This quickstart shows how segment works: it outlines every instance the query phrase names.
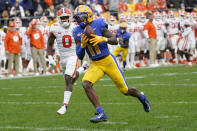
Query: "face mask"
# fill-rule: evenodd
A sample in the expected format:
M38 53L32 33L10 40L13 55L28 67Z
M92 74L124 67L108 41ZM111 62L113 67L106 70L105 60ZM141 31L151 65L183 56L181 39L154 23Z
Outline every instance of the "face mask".
M120 31L123 35L124 31L124 30L120 30Z

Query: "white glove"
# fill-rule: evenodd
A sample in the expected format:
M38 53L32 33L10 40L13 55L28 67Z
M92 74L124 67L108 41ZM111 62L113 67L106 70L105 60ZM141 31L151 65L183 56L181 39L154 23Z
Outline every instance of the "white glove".
M56 66L56 63L51 55L48 56L49 64L50 65Z

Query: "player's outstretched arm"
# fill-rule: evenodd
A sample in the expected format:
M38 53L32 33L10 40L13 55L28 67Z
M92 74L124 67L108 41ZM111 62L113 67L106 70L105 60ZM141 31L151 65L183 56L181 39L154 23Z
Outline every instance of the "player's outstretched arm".
M47 55L52 55L53 48L54 42L55 38L56 39L55 35L51 32L50 31L47 43Z
M113 35L112 32L111 32L106 28L104 28L103 31L103 36L107 37L108 39L108 41L107 42L112 45L117 45L118 43L116 36Z

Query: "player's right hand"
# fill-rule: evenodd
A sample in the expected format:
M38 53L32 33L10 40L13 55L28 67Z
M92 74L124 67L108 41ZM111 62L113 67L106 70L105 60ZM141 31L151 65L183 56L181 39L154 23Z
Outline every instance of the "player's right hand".
M86 35L82 34L81 35L81 48L85 48L87 44L87 43L89 40Z
M124 44L123 39L121 38L119 38L120 42L120 44Z

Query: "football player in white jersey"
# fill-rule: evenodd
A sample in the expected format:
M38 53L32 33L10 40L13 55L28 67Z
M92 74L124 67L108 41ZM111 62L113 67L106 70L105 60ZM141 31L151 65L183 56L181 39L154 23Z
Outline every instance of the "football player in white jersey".
M5 73L5 67L6 59L5 52L4 39L6 34L5 33L3 30L0 30L0 73Z
M49 22L47 17L46 16L42 16L40 19L41 23L41 27L43 28L44 36L45 47L47 47L47 42L49 34L50 27L47 25L48 23Z
M167 42L165 38L164 39L164 34L168 33L167 32L167 31L164 25L163 26L163 22L161 18L161 14L159 12L155 12L154 15L155 19L153 21L154 26L155 24L157 35L157 50L159 55L160 53L161 59L159 62L159 64L160 64L164 65L165 63L164 55L165 53L166 45L167 47Z
M185 55L188 62L188 66L192 66L191 59L193 55L192 53L193 45L193 36L194 38L193 34L194 36L192 29L191 21L189 20L185 20L183 24L183 22L180 23L181 31L181 37L178 44L178 53L181 57L182 59L184 54Z
M75 81L78 77L80 72L77 71L79 61L77 56L76 55L75 48L76 46L72 32L74 27L75 27L74 23L72 23L72 15L71 11L67 8L63 8L58 11L58 17L57 15L58 21L58 23L54 23L51 27L50 29L48 41L47 46L48 57L49 59L49 63L54 63L54 61L52 57L52 52L54 44L54 40L58 41L57 42L57 45L60 56L60 63L61 67L65 80L66 88L65 86L64 97L64 102L62 106L57 112L57 113L61 115L66 113L66 112L69 102L72 92L72 86Z
M179 37L178 22L179 23L177 19L176 20L175 15L173 11L169 11L168 16L169 16L167 29L168 33L168 43L170 48L171 56L172 54L172 59L169 61L172 62L174 64L178 63L177 62L176 57L177 46L177 42Z
M136 67L135 64L135 46L134 48L132 42L133 42L131 37L130 37L129 44L129 48L126 62L129 69L130 68L135 68ZM132 37L132 35L134 31L133 24L133 20L131 15L127 15L129 16L126 16L126 22L128 26L127 30L130 34Z
M26 73L26 69L28 65L31 58L31 52L29 39L27 35L26 34L26 28L24 27L22 27L22 22L20 18L16 18L15 17L14 22L16 26L16 29L19 33L22 39L21 51L20 55L21 54L22 63L23 73Z
M141 14L133 14L134 21L132 25L133 27L133 32L131 38L132 42L131 45L134 49L135 47L135 55L136 63L136 67L140 67L141 66L140 62L141 63L143 62L141 56L140 58L140 54L143 50L144 52L144 37L142 35L141 30L142 32L144 28L144 24L145 20L144 22L142 21L141 20Z
M144 59L146 55L145 54L149 53L147 52L149 49L148 42L146 41L148 41L145 37L143 32L145 24L147 23L147 21L146 17L144 13L140 13L142 14L139 14L139 20L140 34L141 39L140 44L140 66L142 67L146 66L145 63L146 62L148 62L144 60L146 59Z
M119 25L114 22L116 22L116 18L114 16L110 16L108 20L108 27L109 31L111 31L114 35L115 37L116 35L117 32L116 32L119 27ZM110 45L108 46L111 53L113 53L114 49L118 46L116 45Z

